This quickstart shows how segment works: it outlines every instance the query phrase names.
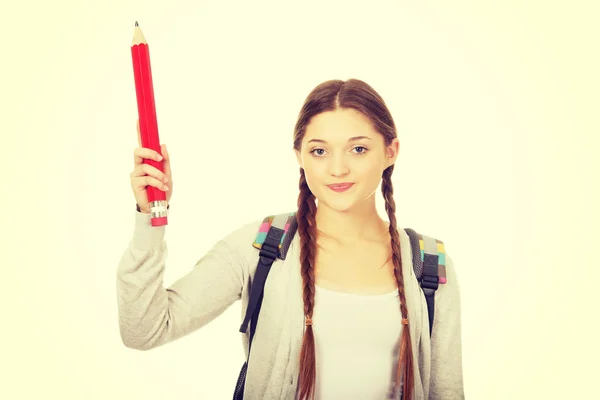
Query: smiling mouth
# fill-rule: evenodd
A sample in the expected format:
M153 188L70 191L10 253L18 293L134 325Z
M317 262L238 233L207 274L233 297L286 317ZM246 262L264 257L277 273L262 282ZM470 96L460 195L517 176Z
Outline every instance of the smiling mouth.
M342 192L347 190L353 186L355 184L353 183L343 183L341 184L337 184L327 185L328 187L334 191L338 192Z

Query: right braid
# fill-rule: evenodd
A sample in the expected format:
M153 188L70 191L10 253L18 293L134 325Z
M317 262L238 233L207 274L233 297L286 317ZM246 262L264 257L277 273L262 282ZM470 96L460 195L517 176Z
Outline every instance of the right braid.
M300 357L299 376L300 391L299 392L300 400L312 400L314 395L316 376L315 351L314 335L312 328L312 320L315 292L315 275L314 268L316 256L316 243L317 235L315 215L316 211L315 199L307 184L304 171L301 167L300 174L297 219L300 242L300 251L301 273L303 284L303 299L306 324Z
M400 242L395 214L395 202L393 196L393 187L391 179L394 165L390 165L383 173L382 185L381 186L390 225L389 229L391 240L392 254L392 258L394 266L394 274L396 279L400 301L400 308L403 321L403 327L400 339L400 352L396 372L396 391L400 384L400 374L403 373L403 400L411 400L414 382L413 369L413 357L408 319L408 310L406 304L402 266Z

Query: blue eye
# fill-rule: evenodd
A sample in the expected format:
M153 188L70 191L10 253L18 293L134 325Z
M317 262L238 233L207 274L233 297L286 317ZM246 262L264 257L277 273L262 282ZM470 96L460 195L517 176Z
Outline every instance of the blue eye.
M357 153L359 154L364 154L369 150L362 146L358 146L354 148L355 150L360 148L361 149L365 150Z
M310 150L310 154L315 154L315 152L320 151L325 151L322 149L315 149L311 151Z

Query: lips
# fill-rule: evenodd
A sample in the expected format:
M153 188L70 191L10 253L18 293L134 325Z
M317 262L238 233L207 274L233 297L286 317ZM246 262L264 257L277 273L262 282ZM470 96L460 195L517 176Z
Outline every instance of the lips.
M334 184L328 185L329 188L337 192L341 192L347 190L354 185L352 184L354 183L347 182L343 182L345 183Z

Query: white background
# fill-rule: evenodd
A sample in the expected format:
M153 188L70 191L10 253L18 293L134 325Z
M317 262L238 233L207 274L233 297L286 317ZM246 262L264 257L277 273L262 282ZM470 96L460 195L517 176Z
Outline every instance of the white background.
M137 115L130 50L134 22L138 20L150 45L160 137L170 150L175 185L167 234L169 256L165 281L167 285L188 271L214 242L243 223L296 208L298 169L292 150L292 131L302 102L315 85L330 79L360 78L383 96L396 122L402 149L394 175L398 223L443 240L455 263L461 286L465 390L468 399L583 399L594 387L598 365L596 306L598 274L598 96L597 7L595 2L521 2L461 1L421 4L404 1L343 2L339 1L77 1L6 3L0 18L2 53L0 102L3 163L2 306L1 399L230 399L243 358L239 329L241 311L238 303L203 330L147 353L124 348L118 333L115 282L116 266L131 237L135 205L128 180L136 141L135 122ZM377 206L385 216L381 196Z

